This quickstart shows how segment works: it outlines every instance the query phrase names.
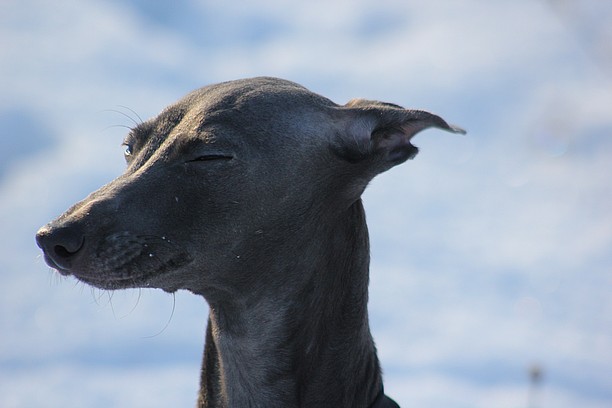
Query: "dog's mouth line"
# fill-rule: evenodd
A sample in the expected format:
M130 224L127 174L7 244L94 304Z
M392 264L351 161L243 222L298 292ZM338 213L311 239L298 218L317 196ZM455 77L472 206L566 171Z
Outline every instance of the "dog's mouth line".
M141 274L129 276L101 276L86 274L81 273L72 271L73 272L69 273L78 279L96 282L115 282L136 281L143 280L151 277L151 274Z
M134 271L134 273L124 272L120 270L114 270L106 271L102 270L85 272L77 269L68 271L58 271L60 274L71 275L84 283L99 287L111 286L118 287L148 287L152 281L164 275L169 274L175 271L186 264L183 263L172 265L172 267L166 266L145 271Z
M88 285L102 289L108 290L151 287L151 280L159 276L158 274L144 273L140 273L136 275L117 276L107 275L97 275L87 274L72 271L71 275L73 276L78 280ZM165 273L163 271L160 275Z
M156 274L149 272L147 273L143 272L131 275L125 274L118 275L117 272L99 272L94 274L90 273L86 273L70 267L63 267L59 265L51 258L45 255L45 261L50 268L63 276L73 276L78 279L83 281L100 283L109 282L115 283L133 281L138 281L145 280L154 276Z

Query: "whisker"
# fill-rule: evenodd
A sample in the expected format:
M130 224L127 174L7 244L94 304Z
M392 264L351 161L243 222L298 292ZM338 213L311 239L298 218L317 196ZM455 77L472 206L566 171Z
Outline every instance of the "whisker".
M116 314L112 300L112 292L110 291L106 291L106 292L108 296L108 303L110 306L113 316L115 320L118 320L118 318Z
M75 280L73 286L75 288L77 288L78 286L80 294L83 294L84 291L87 286L80 281L79 280ZM94 289L91 287L89 287L92 296L94 296ZM95 298L94 299L95 301Z
M169 326L172 320L173 316L175 312L176 304L176 298L175 293L172 293L173 301L171 313L166 323L162 329L157 333L153 335L149 336L147 336L141 337L144 339L148 339L156 337L163 333Z
M127 317L133 313L139 304L141 297L142 290L139 286L138 291L138 295L136 301L130 310L126 313L121 316L120 315L120 319L123 319Z
M145 122L143 120L137 112L130 108L126 106L122 105L117 105L117 106L127 110L134 114L137 118L139 121L139 123L138 123L130 117L130 118L137 126Z
M102 293L102 292L97 289L94 287L90 287L90 291L95 304L98 306L101 306L100 301Z
M62 280L63 276L53 268L49 267L48 271L52 273L49 274L49 285L54 285L56 286L60 284Z
M110 125L105 127L102 131L105 131L111 128L114 128L119 127L127 129L131 131L133 128L129 126L125 125L120 125L116 124L118 125Z
M138 126L140 123L137 122L133 117L122 111L117 109L105 109L100 112L109 112L116 113L123 116L128 119L135 124L134 125L134 126ZM127 109L131 111L131 109L127 108Z

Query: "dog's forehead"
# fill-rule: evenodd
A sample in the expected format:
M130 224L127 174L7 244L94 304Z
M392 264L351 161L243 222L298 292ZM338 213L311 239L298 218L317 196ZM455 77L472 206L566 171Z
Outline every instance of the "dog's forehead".
M304 115L321 114L328 109L337 105L328 99L316 94L297 84L288 81L271 78L256 78L248 80L233 81L199 89L186 96L178 105L179 109L186 110L182 125L188 128L196 129L210 123L221 123L236 127L255 128L265 132L265 126L279 125L284 126L288 123L295 123L297 118Z
M291 83L273 83L256 86L235 86L228 89L205 88L186 98L174 108L184 112L182 119L174 128L174 132L207 138L211 135L205 131L212 128L230 130L228 133L217 132L216 138L237 137L243 142L245 137L259 139L262 144L304 140L306 134L309 139L317 135L323 135L330 121L329 112L337 105L323 97ZM169 113L169 118L177 116Z

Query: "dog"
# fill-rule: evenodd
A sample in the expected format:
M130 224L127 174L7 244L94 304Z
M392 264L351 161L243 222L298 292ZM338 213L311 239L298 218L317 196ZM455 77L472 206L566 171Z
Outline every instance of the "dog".
M415 133L430 127L463 134L463 130L428 112L365 99L355 99L341 106L290 81L263 77L221 83L196 90L151 119L134 127L125 140L126 173L93 193L37 232L36 239L47 263L63 275L71 275L91 286L109 290L143 287L159 288L171 293L183 288L203 297L210 305L198 400L198 407L311 407L390 408L398 405L384 394L381 371L368 321L369 241L361 195L372 177L414 157L419 150L410 142Z

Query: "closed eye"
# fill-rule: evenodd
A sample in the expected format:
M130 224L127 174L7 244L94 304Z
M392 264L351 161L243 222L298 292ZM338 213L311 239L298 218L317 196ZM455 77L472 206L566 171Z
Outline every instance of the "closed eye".
M199 156L193 159L187 160L186 163L203 162L207 161L224 160L232 160L233 156L224 155L220 154L208 154L210 155L205 155Z

